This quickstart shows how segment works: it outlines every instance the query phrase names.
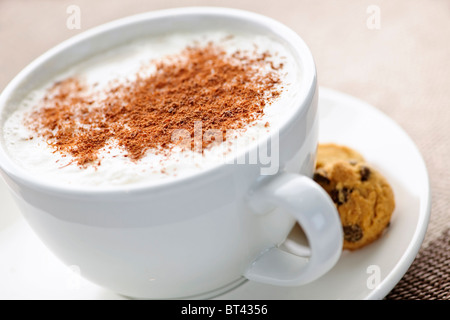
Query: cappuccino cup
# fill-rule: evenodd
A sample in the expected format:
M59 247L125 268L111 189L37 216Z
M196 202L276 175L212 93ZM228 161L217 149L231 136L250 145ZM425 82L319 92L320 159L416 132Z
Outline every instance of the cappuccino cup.
M58 45L34 61L15 77L0 95L0 125L1 131L0 158L0 171L27 222L50 250L67 265L76 265L85 278L109 290L128 297L148 299L209 298L219 295L249 280L279 286L298 286L314 281L330 270L341 256L343 235L339 216L334 204L326 192L312 180L318 139L318 89L315 65L310 50L296 33L277 21L251 12L224 8L192 7L150 12L118 20L84 32ZM223 31L235 37L231 46L247 45L258 38L257 46L267 49L284 61L285 90L273 104L273 110L267 113L268 121L275 121L268 128L260 126L263 135L258 135L250 128L240 133L252 141L229 153L226 159L199 153L191 166L182 160L174 165L178 174L169 175L161 170L148 170L149 174L129 179L137 170L139 162L128 165L124 162L107 167L108 160L88 175L79 167L49 169L48 161L30 150L40 150L41 144L11 134L21 123L13 121L22 105L29 102L29 93L40 89L43 83L57 82L61 74L85 61L102 61L102 55L142 39L149 39L151 49L160 46L163 54L171 42L175 48L198 34L216 35ZM308 242L309 256L301 257L283 249L282 245L296 223L302 227ZM263 154L265 161L253 161ZM55 154L44 150L43 154Z

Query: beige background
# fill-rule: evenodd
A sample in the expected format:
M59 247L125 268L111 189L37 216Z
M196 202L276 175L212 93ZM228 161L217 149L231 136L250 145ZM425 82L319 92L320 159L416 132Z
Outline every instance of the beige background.
M422 249L450 228L449 206L450 202L450 183L448 164L450 157L450 0L444 0L318 0L276 0L190 1L160 0L147 1L139 0L0 0L0 91L25 66L36 57L61 41L89 28L114 19L150 10L182 6L205 5L234 7L253 11L275 18L295 30L309 45L316 60L320 85L345 92L367 101L387 114L403 127L416 143L423 155L429 170L433 197L431 220ZM70 5L78 5L81 10L81 30L69 30L66 25L67 15L66 8ZM380 29L372 29L368 27L371 15L367 10L372 4L380 7Z

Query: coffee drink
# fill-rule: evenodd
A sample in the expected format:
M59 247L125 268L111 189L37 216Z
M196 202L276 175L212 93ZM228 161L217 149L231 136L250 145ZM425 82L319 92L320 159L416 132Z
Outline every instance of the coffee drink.
M207 169L225 162L232 163L239 153L277 129L290 115L292 97L298 89L300 79L299 68L291 52L279 41L263 35L223 30L213 30L205 32L181 32L130 42L92 57L55 76L40 87L34 89L17 104L5 122L2 134L9 154L21 166L45 180L68 185L100 186L158 182L162 179L174 179Z

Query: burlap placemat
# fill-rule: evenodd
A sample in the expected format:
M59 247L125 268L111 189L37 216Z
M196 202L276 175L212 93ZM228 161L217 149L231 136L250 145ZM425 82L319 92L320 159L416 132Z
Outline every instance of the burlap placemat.
M33 59L61 41L89 28L114 19L146 11L181 6L202 5L225 6L249 10L275 18L289 26L302 36L310 47L316 60L320 85L348 93L368 102L381 110L402 126L415 142L424 157L429 170L433 198L431 219L422 247L416 259L404 277L385 299L449 299L449 240L450 218L449 212L450 186L447 163L450 158L450 59L450 0L348 0L344 1L326 0L287 0L269 1L233 0L229 1L211 0L184 1L178 0L157 0L144 2L137 0L112 1L106 0L63 0L59 1L43 0L0 0L0 91L25 66ZM81 21L68 20L71 5L79 6Z
M450 229L447 229L441 236L431 242L421 250L406 274L391 292L387 295L386 299L399 300L413 299L416 300L450 300Z

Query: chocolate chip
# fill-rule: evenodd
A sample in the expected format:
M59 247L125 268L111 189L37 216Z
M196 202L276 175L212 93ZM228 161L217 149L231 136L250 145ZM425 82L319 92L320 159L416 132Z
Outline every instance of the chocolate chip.
M330 192L330 195L334 203L338 204L336 205L341 205L347 202L348 200L348 196L353 190L354 189L349 189L346 187L345 187L341 189L335 189Z
M360 169L360 173L361 179L362 182L367 181L369 179L371 172L371 171L368 167L364 166L363 165Z
M344 238L344 240L345 240L349 242L356 242L360 240L363 236L363 232L360 226L355 224L351 225L349 225L343 226Z
M339 191L335 189L330 191L330 195L334 203L339 204L338 202L339 200Z
M329 178L326 176L326 172L322 171L316 171L313 176L313 180L316 182L320 184L324 184L328 185L330 182Z

